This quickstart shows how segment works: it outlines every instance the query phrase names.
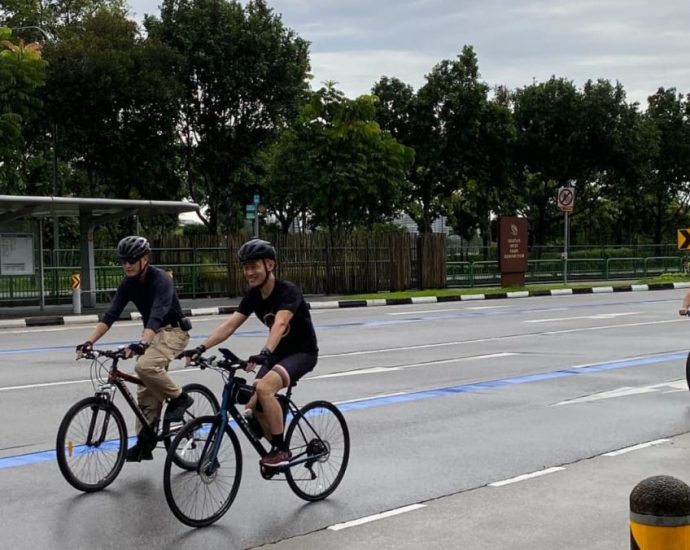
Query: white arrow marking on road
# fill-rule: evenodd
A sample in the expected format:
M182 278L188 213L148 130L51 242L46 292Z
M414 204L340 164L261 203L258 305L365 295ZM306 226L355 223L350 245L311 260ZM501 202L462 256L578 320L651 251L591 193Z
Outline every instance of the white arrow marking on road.
M598 314L587 316L578 316L558 318L543 319L531 320L526 320L523 322L530 323L544 323L549 322L564 321L586 319L612 319L617 317L640 314L642 312L623 312L621 313L610 313Z
M634 387L622 387L614 390L603 392L569 400L562 401L555 404L558 405L592 402L602 400L656 392L664 388L671 388L672 391L685 390L686 386L686 381L681 379L677 381L669 382L646 386Z

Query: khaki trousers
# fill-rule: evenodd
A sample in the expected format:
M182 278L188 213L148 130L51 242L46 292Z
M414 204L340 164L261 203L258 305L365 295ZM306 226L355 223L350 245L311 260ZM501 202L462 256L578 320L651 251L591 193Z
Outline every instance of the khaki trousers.
M170 362L181 352L185 349L189 340L189 334L181 329L167 326L160 329L155 335L145 354L138 357L135 367L135 372L145 385L138 387L137 399L140 407L150 425L159 419L163 401L169 398L174 398L180 396L182 390L172 379L167 371ZM137 418L136 427L136 434L140 432L143 427Z

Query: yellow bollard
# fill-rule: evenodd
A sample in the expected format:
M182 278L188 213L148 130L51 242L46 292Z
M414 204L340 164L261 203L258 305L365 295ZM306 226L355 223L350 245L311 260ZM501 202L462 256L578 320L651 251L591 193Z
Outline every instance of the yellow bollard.
M630 532L631 550L690 550L690 487L682 481L671 476L660 475L647 478L636 485L630 495Z

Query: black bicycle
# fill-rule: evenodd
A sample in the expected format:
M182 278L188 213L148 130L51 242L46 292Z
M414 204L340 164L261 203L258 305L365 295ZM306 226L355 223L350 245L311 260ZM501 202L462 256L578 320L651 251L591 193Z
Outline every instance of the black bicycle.
M194 403L185 411L181 422L163 421L162 428L149 424L125 382L143 385L139 377L118 370L118 360L126 359L125 348L114 350L94 350L84 354L84 358L91 359L90 375L96 394L79 401L68 410L59 426L56 444L57 461L61 472L67 481L78 490L90 493L105 488L116 479L125 461L128 440L126 423L121 412L114 402L116 390L120 391L136 416L155 441L164 441L165 448L169 448L174 435L191 421L202 416L216 413L219 409L218 401L211 390L200 384L187 384L182 388L194 398ZM194 468L180 457L173 457L180 468Z
M246 404L254 392L254 387L236 373L247 365L227 349L219 349L224 358L216 363L214 358L197 357L196 362L202 369L209 368L220 372L225 382L220 409L217 414L195 419L177 433L168 450L164 468L164 490L169 507L178 519L189 526L200 527L212 524L227 512L237 495L242 474L242 456L239 442L234 426L239 428L261 458L269 452L261 442L260 427L250 425L237 406ZM300 408L291 400L292 385L282 394L277 394L287 427L285 440L291 453L289 465L279 467L260 467L261 476L267 480L283 473L289 486L298 497L308 501L316 501L326 498L335 490L343 478L348 463L350 446L349 431L344 417L335 405L327 401L313 401ZM194 464L194 468L180 467L180 458L187 464Z

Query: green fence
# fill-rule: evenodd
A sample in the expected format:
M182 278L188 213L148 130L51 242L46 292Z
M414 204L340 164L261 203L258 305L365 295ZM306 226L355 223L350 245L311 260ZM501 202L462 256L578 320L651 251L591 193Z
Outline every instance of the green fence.
M229 283L225 247L193 250L166 249L157 251L158 260L155 265L172 272L179 296L185 298L229 296ZM569 282L595 280L636 279L655 276L666 273L683 273L685 258L680 256L654 256L644 257L632 256L627 257L593 258L577 258L567 260L567 278ZM446 266L446 279L448 287L473 287L492 286L500 284L500 274L497 261L447 261ZM36 303L40 296L40 277L37 269L36 275L0 276L0 303L4 305L17 305L23 303ZM79 268L72 266L44 267L45 303L70 303L72 294L70 280L72 272L78 272ZM562 259L533 259L528 261L527 283L563 282L566 265ZM102 265L95 268L97 300L108 301L122 279L122 268L118 265ZM73 261L79 257L63 253L60 259ZM380 274L369 268L366 276L378 278ZM174 259L188 260L186 263L165 262ZM295 277L297 273L292 265L292 272L285 275ZM381 272L389 272L382 267Z
M576 281L630 279L652 277L667 273L684 273L684 259L678 256L642 257L595 259L571 259L566 262L562 259L540 260L529 260L525 278L527 283L552 282L560 282L564 280L566 272L568 282ZM463 287L488 286L500 284L500 274L497 261L448 261L447 266L447 282L449 287Z

